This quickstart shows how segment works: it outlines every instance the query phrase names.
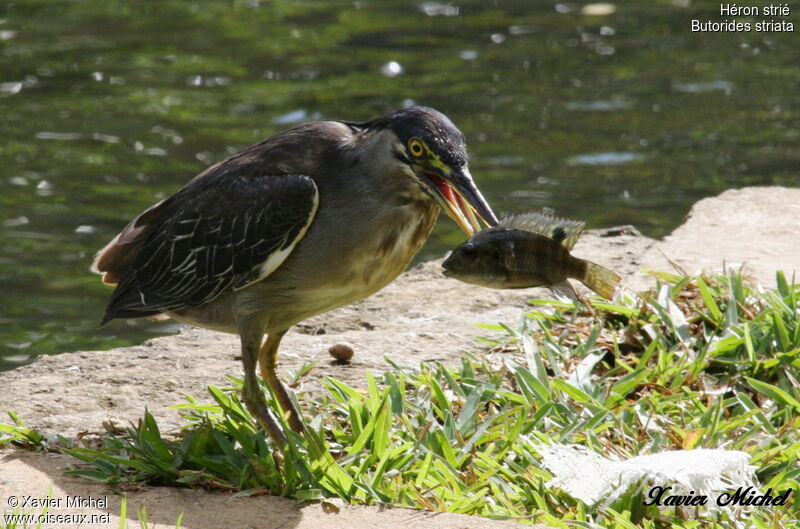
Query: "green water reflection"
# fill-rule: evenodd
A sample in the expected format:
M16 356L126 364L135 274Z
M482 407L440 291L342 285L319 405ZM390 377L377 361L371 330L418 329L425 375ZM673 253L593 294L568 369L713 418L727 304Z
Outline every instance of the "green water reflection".
M25 0L0 5L0 369L28 361L35 355L136 343L153 334L173 332L176 326L137 321L119 322L101 330L94 329L109 293L87 269L92 255L137 212L173 191L209 164L293 123L316 118L368 119L414 101L446 112L468 137L473 173L497 212L513 212L549 205L563 214L587 220L590 228L632 222L649 235L662 236L679 223L695 200L740 185L797 184L800 123L800 57L797 33L691 33L690 19L718 20L719 2L625 1L610 15L587 15L578 3L520 0L432 2L162 1ZM462 239L451 222L442 222L420 258L438 256Z

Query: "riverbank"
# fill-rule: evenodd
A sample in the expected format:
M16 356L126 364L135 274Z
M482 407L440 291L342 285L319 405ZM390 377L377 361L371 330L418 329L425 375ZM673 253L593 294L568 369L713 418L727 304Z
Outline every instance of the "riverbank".
M530 298L551 296L547 290L493 291L442 278L436 260L412 269L374 297L306 322L285 336L280 371L284 377L312 359L319 361L296 391L317 392L321 377L332 376L357 386L364 384L363 370L386 370L385 356L404 366L434 359L449 364L459 363L464 350L479 351L474 338L493 334L474 325L480 323L518 323ZM34 364L0 375L4 409L14 410L30 427L67 436L100 429L103 421L135 422L147 407L164 427L177 426L177 413L167 408L188 393L204 401L206 384L225 385L225 375L241 376L237 338L199 330L188 330L180 335L156 339L140 346L109 351L75 353L43 358ZM661 242L643 236L630 226L590 231L579 241L574 253L614 269L624 277L624 288L636 291L649 286L651 279L641 272L642 268L672 270L670 260L688 271L745 265L745 272L766 286L773 285L775 270L784 269L788 277L800 269L800 190L784 188L750 188L730 191L696 203L685 223ZM100 496L104 487L61 477L64 459L7 451L0 465L0 503L12 494L46 493L48 488L74 495L87 490ZM181 511L196 518L185 527L215 525L211 517L221 513L208 505L208 492L150 488L133 501L147 503L150 512L159 507L158 523L169 523L169 513ZM234 501L233 510L253 508L257 512L239 513L263 528L278 519L262 501L239 503L226 495L225 501ZM345 341L351 343L356 353L350 365L335 364L326 352L328 346ZM378 521L380 516L365 508L347 508L341 512L375 519L371 525L404 523L395 518ZM449 527L446 515L429 518L419 514L420 526ZM452 520L452 526L471 527L467 522ZM206 506L200 510L192 503L201 501ZM359 527L357 521L336 521ZM29 476L39 476L39 481L31 482Z

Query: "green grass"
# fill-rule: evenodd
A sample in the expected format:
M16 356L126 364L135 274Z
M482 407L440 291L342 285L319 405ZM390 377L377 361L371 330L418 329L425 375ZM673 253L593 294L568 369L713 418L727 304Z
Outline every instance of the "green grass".
M579 444L606 456L628 457L674 449L720 448L749 452L762 488L800 489L800 383L800 287L789 284L779 272L776 290L758 291L737 275L684 277L661 273L657 289L615 302L593 302L596 314L557 302L534 302L534 308L518 326L485 326L497 331L480 355L467 354L456 369L428 363L413 370L396 366L378 378L368 372L364 391L330 378L325 381L326 393L319 402L303 401L310 428L303 437L289 432L288 451L278 455L237 397L242 382L233 378L231 388L208 388L214 404L203 404L190 397L180 406L188 422L180 437L163 436L149 412L136 426L76 445L60 439L61 449L85 462L71 473L121 487L151 484L230 490L245 494L265 492L305 500L339 497L350 503L405 506L548 524L554 527L731 527L731 520L643 505L640 487L605 508L585 504L546 484L553 477L542 467L537 448L541 443ZM800 504L793 495L786 507L752 509L748 527L798 527ZM6 438L34 445L41 436L19 425L4 427Z

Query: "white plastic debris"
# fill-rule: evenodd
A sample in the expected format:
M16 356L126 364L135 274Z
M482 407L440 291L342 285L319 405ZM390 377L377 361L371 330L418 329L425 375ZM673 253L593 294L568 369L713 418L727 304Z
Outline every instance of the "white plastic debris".
M645 479L651 487L671 487L668 495L682 495L705 496L709 501L702 507L709 511L724 511L733 516L736 505L718 505L717 500L719 494L732 489L751 487L756 490L754 467L749 464L750 456L745 452L729 450L703 449L665 452L634 457L623 461L612 461L583 447L574 445L537 445L536 449L543 458L542 464L555 475L548 485L560 488L588 505L607 506L624 494L633 485ZM643 499L649 502L646 490Z

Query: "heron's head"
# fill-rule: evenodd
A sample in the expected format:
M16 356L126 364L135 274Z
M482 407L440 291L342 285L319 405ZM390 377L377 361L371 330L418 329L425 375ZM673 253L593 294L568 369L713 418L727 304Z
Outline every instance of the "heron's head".
M389 130L392 134L392 155L401 162L405 174L416 181L423 191L441 206L449 217L469 236L481 229L479 218L488 226L495 226L498 221L488 204L474 183L468 169L465 139L460 130L443 114L431 108L415 106L402 109L371 122L368 127Z

